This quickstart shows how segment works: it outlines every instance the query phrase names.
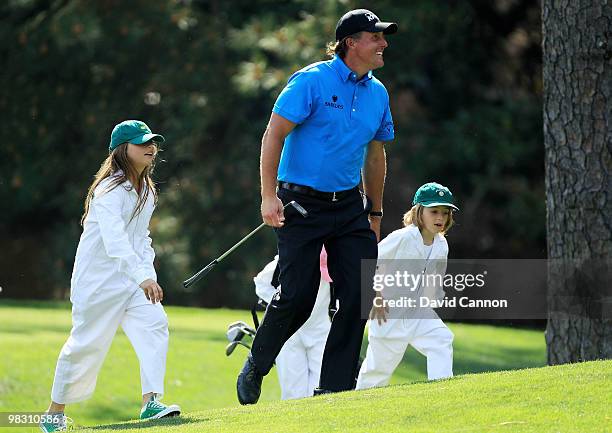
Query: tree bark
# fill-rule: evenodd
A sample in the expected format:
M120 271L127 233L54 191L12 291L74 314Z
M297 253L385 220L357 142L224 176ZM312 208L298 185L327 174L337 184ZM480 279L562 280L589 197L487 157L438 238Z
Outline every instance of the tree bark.
M549 269L548 288L548 321L546 333L548 364L556 364L612 357L612 300L610 271L612 259L612 7L608 0L543 0L542 9L543 37L544 119L544 140L546 156L547 225Z

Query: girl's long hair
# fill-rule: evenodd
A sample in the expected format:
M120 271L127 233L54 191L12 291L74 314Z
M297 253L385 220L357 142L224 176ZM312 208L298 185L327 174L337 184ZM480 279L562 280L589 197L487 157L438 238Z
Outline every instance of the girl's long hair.
M155 184L151 176L154 169L154 162L139 174L130 161L127 154L128 144L124 143L113 150L103 162L88 190L84 205L84 212L81 219L81 225L83 225L89 211L96 187L105 179L112 176L114 178L104 192L110 191L130 179L137 179L136 185L131 186L137 190L138 198L136 207L131 216L130 221L142 211L150 192L152 192L156 204L158 198Z

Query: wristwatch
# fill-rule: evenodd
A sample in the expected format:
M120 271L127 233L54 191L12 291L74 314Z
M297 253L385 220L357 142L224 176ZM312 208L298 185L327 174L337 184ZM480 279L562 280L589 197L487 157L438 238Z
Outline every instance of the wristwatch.
M383 217L383 212L382 210L380 211L370 211L369 214L371 216L379 217Z

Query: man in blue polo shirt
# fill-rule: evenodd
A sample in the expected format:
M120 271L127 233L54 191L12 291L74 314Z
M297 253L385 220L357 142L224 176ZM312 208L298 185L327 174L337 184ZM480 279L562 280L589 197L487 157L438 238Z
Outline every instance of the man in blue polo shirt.
M260 394L263 377L268 373L284 343L309 317L315 302L320 279L319 254L324 244L328 253L328 269L334 284L334 296L339 302L339 309L334 315L323 358L318 393L343 391L354 388L365 320L361 318L361 259L376 259L382 212L382 199L386 166L384 142L395 138L387 90L371 73L384 65L383 52L388 45L384 35L397 32L397 24L380 21L376 15L364 8L347 12L336 25L336 42L329 46L333 59L310 65L293 74L275 103L269 124L262 138L261 169L262 218L266 224L275 227L278 239L281 290L270 303L237 382L238 398L241 404L256 404ZM282 204L296 200L309 212L308 219L291 212L284 213ZM364 271L364 278L372 279L374 269ZM363 178L363 194L357 187Z

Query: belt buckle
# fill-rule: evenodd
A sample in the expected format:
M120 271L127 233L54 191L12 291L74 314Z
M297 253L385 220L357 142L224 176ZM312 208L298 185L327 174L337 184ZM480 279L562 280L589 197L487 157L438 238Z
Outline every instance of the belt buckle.
M335 202L339 200L336 197L336 193L334 190L332 197L332 202Z

